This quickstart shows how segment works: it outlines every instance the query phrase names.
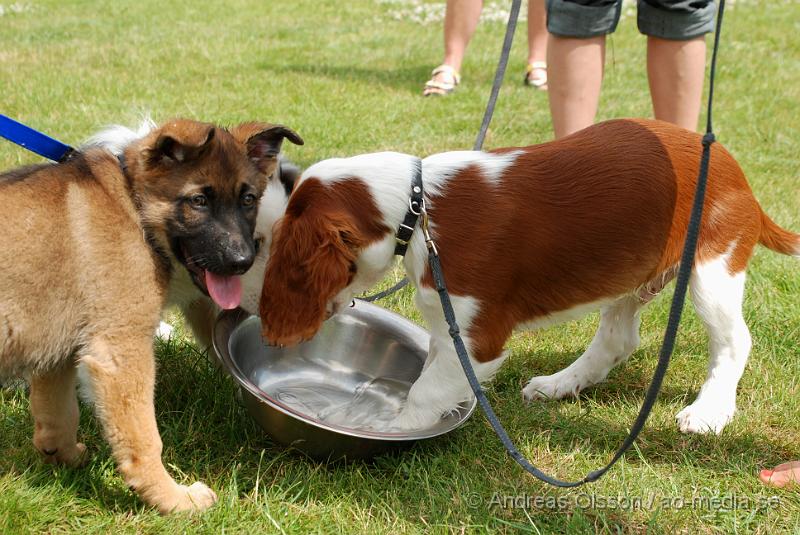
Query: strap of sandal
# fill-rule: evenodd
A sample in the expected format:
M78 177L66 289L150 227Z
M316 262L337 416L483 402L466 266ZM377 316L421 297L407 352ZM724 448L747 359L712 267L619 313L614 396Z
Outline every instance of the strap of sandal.
M454 89L456 84L447 82L437 82L433 80L430 80L425 83L425 89L439 89L443 91L450 91Z
M538 61L530 63L529 63L526 68L526 73L530 73L534 70L539 69L543 70L547 70L547 66L546 62L542 61Z
M524 81L525 85L531 86L540 89L546 89L548 79L547 66L546 62L541 61L538 61L527 64Z
M434 77L439 74L445 74L449 75L453 78L454 82L452 86L458 85L460 83L461 77L459 73L452 67L446 64L442 64L434 69L431 74ZM438 83L437 81L433 83Z

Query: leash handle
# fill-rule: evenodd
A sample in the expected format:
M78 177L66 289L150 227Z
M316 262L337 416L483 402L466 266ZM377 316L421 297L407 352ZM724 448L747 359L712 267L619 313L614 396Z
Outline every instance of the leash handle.
M510 11L500 59L497 66L494 83L490 95L484 115L474 146L474 150L481 150L483 145L486 134L493 115L500 88L502 84L513 40L521 4L521 0L512 0L512 5Z
M588 474L584 479L577 481L564 481L545 474L529 462L516 448L491 407L475 374L464 345L445 283L437 250L425 229L429 252L428 259L436 287L458 358L473 392L487 419L509 454L523 469L541 481L557 487L572 488L597 480L611 468L633 444L643 428L655 403L673 352L695 255L704 203L710 157L710 147L716 141L712 129L712 109L715 68L725 0L720 0L711 66L707 118L707 131L702 140L703 150L692 209L689 222L667 326L656 369L639 412L629 434L609 462L603 467ZM423 223L428 219L423 216Z
M36 130L10 118L0 113L0 136L12 142L17 144L30 151L49 159L60 163L66 161L76 151L73 148Z
M709 91L707 107L706 135L713 135L712 118L713 102L713 98L715 83L715 76L720 37L723 16L724 10L725 0L720 0L717 18L717 25L715 31L714 42L710 67L709 86Z

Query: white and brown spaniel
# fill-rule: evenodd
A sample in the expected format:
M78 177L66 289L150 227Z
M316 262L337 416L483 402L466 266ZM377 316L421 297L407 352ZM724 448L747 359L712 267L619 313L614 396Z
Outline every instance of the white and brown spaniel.
M598 308L602 311L598 331L585 353L570 366L554 375L532 378L522 392L527 399L566 397L603 380L614 366L624 361L637 348L640 313L647 301L675 276L684 240L699 168L701 136L660 121L613 119L560 140L529 147L441 153L422 160L422 175L431 226L464 340L479 379L488 380L506 358L502 347L515 328L535 329L578 318ZM314 336L325 319L382 278L393 263L396 231L407 210L416 157L387 152L318 162L303 173L276 228L260 301L263 336L272 343L291 345ZM781 229L761 210L737 162L720 144L713 144L706 200L690 291L694 305L710 336L709 374L695 402L676 415L683 432L720 432L735 414L736 390L750 351L751 338L742 316L745 270L757 242L782 254L800 256L800 236ZM403 263L417 289L416 301L431 329L429 356L421 376L412 386L404 409L393 423L398 428L425 428L472 395L451 343L427 262L427 252L422 233L415 231Z

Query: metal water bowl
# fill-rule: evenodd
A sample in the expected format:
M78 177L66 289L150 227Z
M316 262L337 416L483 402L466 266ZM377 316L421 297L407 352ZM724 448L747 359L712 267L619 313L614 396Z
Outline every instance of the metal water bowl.
M262 341L260 319L239 309L222 312L216 322L213 338L214 347L225 368L241 387L245 406L256 421L276 442L296 448L317 459L368 458L387 449L446 434L463 424L475 409L475 400L446 415L434 427L406 432L383 431L371 421L396 415L407 397L409 387L420 375L427 355L429 336L426 331L401 316L369 303L357 301L355 306L339 313L327 321L314 338L291 348L269 347Z

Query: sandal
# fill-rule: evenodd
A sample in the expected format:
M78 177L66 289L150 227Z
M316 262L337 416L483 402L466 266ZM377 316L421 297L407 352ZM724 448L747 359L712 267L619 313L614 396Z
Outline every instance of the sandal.
M452 92L460 82L460 74L451 66L443 64L435 68L431 74L431 79L426 82L423 91L423 96L427 96L436 95L441 96L446 95ZM441 77L448 81L437 81L436 78L439 75L444 75Z
M547 90L547 83L548 79L547 74L547 63L542 61L537 61L527 65L524 80L524 84L540 90Z

